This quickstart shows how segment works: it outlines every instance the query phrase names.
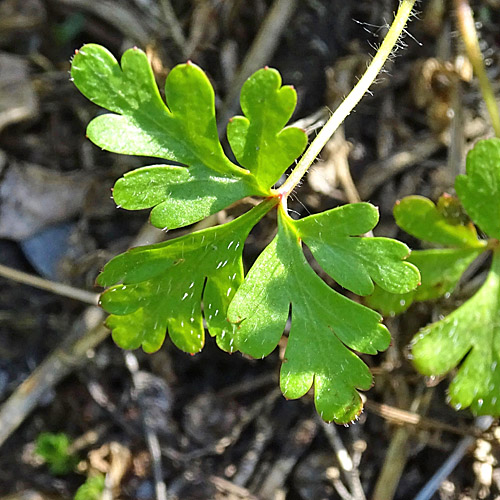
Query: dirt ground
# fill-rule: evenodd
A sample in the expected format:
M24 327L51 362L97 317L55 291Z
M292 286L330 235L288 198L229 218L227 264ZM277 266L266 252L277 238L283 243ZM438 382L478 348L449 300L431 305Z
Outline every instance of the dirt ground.
M0 277L0 442L0 500L69 500L89 476L106 475L106 498L129 500L283 499L292 500L351 499L411 499L427 484L432 499L500 499L500 434L494 425L484 432L469 411L456 411L446 404L447 380L428 380L416 373L408 357L408 342L418 329L464 300L471 290L462 286L450 299L413 306L404 316L386 319L394 340L386 353L363 358L373 371L375 382L359 421L347 427L323 424L316 416L311 394L297 401L286 401L278 391L279 351L260 361L221 352L210 338L203 352L191 357L175 349L168 340L157 354L125 353L114 345L101 325L103 315L95 306L95 278L107 260L132 245L166 236L147 228L148 213L119 211L110 198L110 187L124 172L149 163L148 159L115 155L100 150L85 138L85 126L100 110L77 92L68 75L72 54L86 42L101 43L119 57L124 50L135 45L147 51L160 86L171 67L190 58L206 71L216 90L219 117L238 113L232 98L241 84L241 68L276 67L299 94L294 119L313 136L327 114L351 88L381 40L398 4L397 0L99 0L1 0L0 5L0 264L84 291L75 298L62 297L59 285L53 292ZM381 219L375 235L397 237L416 249L418 243L397 229L391 215L395 201L412 193L436 199L443 192L453 193L453 177L464 170L464 152L479 138L493 136L481 98L464 57L451 6L446 0L423 0L419 5L420 14L411 21L404 43L372 89L326 149L290 203L290 209L304 216L361 198L380 207ZM500 3L496 0L474 0L473 5L490 77L498 96L500 89ZM79 464L65 474L54 474L34 451L36 438L43 432L66 433ZM245 265L250 265L272 236L273 224L265 219L248 240ZM429 486L429 479L455 453L459 463L440 485ZM210 223L222 223L242 209L238 205L216 215ZM485 262L472 275L480 280ZM345 168L347 158L354 185Z

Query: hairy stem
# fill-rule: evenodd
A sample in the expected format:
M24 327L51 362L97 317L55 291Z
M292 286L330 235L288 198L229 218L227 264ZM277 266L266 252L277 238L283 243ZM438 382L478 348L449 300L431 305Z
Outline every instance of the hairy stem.
M277 191L284 206L286 206L286 200L288 196L298 184L318 155L337 129L356 106L374 81L392 52L410 16L416 0L402 0L394 20L384 40L367 69L359 81L349 94L332 115L305 152L301 159L286 181Z
M457 18L457 22L465 47L468 57L479 82L480 89L488 110L494 131L496 136L500 138L500 116L494 93L487 75L479 43L472 12L468 0L454 0Z

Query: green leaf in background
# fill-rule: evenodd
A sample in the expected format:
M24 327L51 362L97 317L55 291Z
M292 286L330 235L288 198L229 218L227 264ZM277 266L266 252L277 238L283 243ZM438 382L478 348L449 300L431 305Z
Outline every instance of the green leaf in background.
M347 298L330 288L313 270L304 257L301 240L310 241L324 260L335 256L322 253L320 238L325 238L325 244L336 235L339 255L346 251L350 236L370 230L377 221L376 209L365 203L356 208L342 207L318 216L313 216L294 222L279 208L279 233L258 258L230 304L227 318L236 325L232 335L234 348L254 357L265 357L276 347L283 333L291 309L291 328L284 361L281 370L280 383L284 396L292 399L302 397L314 384L316 409L324 420L344 423L352 420L361 412L362 404L356 389L368 389L372 383L370 371L353 351L374 354L388 347L390 339L389 331L380 323L381 315ZM379 251L386 258L384 266L389 272L391 258L393 269L389 274L402 280L399 285L407 291L419 281L418 271L411 265L402 265L401 258L409 252L403 244L395 252L391 241L381 240ZM366 269L364 259L352 260L351 274L363 276L350 281L356 288L371 271Z
M475 414L500 415L500 366L498 362L500 357L500 255L497 240L483 241L478 240L477 254L493 249L493 261L487 279L478 292L456 310L441 320L426 327L414 337L412 352L415 366L423 373L429 375L442 375L461 365L449 389L450 401L457 408L470 407ZM467 155L467 175L458 177L456 181L456 191L469 217L490 237L497 238L500 232L500 139L490 139L478 143ZM454 254L457 260L453 263L453 253L451 253L447 269L454 269L454 282L474 257L473 248L463 247L461 261L457 249ZM438 279L439 273L437 269L431 272L434 279ZM426 273L422 272L423 281Z
M486 250L486 242L478 238L475 228L468 220L458 199L444 194L438 201L437 206L429 199L419 196L410 196L403 199L394 206L394 214L397 224L408 233L426 242L440 244L451 248L436 248L413 251L407 260L419 268L421 275L421 283L415 290L404 294L399 294L376 287L373 293L365 299L365 303L385 315L393 316L407 310L413 302L436 299L451 293L455 288L464 272L475 259Z
M412 252L409 259L420 270L421 276L421 285L412 292L416 301L424 301L438 298L450 293L454 290L462 275L472 262L484 251L484 247L478 248L460 248L432 249Z
M90 123L87 130L88 137L101 148L117 153L151 156L179 163L182 166L160 165L143 168L127 174L116 183L113 195L117 205L130 210L154 207L151 221L156 227L173 229L198 221L246 196L269 196L272 185L304 150L307 140L304 131L291 127L282 130L292 113L296 102L296 92L290 87L280 88L280 76L274 69L262 70L248 79L242 95L243 112L249 117L236 117L230 128L230 141L242 166L238 166L227 158L219 141L215 117L214 91L205 73L191 62L178 65L170 71L165 84L166 105L161 97L146 55L137 48L127 50L122 56L121 66L108 50L98 45L88 44L77 52L73 60L71 74L78 89L94 103L114 113L99 116Z
M395 205L394 210L394 216L397 224L405 231L415 237L424 241L436 243L451 247L478 246L478 242L476 232L474 228L471 224L467 225L455 224L450 223L449 219L443 215L432 201L424 197L418 196L407 196Z
M466 167L467 175L458 176L455 183L456 191L468 215L490 238L500 239L500 139L494 138L479 141L469 153L467 157Z
M373 294L365 298L365 303L370 307L379 311L385 316L393 316L401 313L408 309L413 302L432 300L449 294L454 290L462 275L472 262L484 251L484 247L478 248L454 248L413 251L408 258L408 262L412 263L419 269L421 276L421 284L413 291L402 294L395 294L376 286Z
M498 250L494 252L492 267L485 282L475 295L456 310L441 320L421 330L414 338L412 350L415 365L420 372L427 375L442 375L461 365L449 389L450 402L458 409L470 406L474 413L494 416L500 414L500 254Z
M51 473L55 475L64 475L72 472L77 464L78 459L70 450L71 442L68 436L63 433L53 434L55 433L43 432L36 438L35 453L44 459L48 466Z
M262 203L244 215L226 224L197 232L159 244L135 248L112 259L105 267L98 279L99 284L110 288L101 295L101 306L111 314L106 323L112 330L113 340L124 349L134 349L142 346L146 352L154 352L163 344L167 329L171 339L177 347L187 352L194 353L200 351L204 344L204 332L201 302L203 301L204 315L210 335L217 336L218 344L225 349L230 350L230 336L226 335L231 328L226 319L227 307L243 278L242 252L244 243L251 229L276 202L271 200Z
M105 485L105 476L99 475L87 479L84 484L80 486L75 495L74 500L101 500Z

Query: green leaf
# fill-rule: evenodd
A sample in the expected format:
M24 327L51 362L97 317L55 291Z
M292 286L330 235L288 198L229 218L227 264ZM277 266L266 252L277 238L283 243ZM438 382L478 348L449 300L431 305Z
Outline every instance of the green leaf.
M468 154L466 164L467 175L457 176L455 184L456 191L466 211L473 221L487 234L492 238L500 239L500 139L493 138L478 142Z
M447 221L453 225L466 225L471 227L471 221L458 197L444 193L439 198L436 205L438 211ZM471 229L475 232L474 228Z
M445 318L423 329L415 336L412 351L414 362L419 371L428 375L442 375L450 371L460 364L458 372L449 388L450 401L457 408L471 407L474 413L488 415L500 415L500 254L498 250L494 252L492 267L484 284L474 296Z
M162 228L178 228L197 221L228 206L236 200L242 199L249 194L246 185L234 178L212 175L208 172L201 172L196 178L192 174L191 169L164 165L158 165L140 168L126 174L116 182L113 192L114 199L118 206L131 210L143 209L153 207L150 221L154 226Z
M453 291L464 272L474 259L486 249L486 242L478 239L474 226L469 222L458 199L444 194L438 201L437 207L430 199L419 196L410 196L403 199L394 206L394 214L397 224L408 233L422 240L452 247L443 249L430 249L412 252L407 261L413 264L421 271L421 283L416 289L407 293L397 294L376 288L373 294L366 298L365 303L385 315L394 315L402 313L415 301L424 301L439 298Z
M54 434L54 433L45 432L38 435L36 442L35 453L44 459L48 466L51 473L55 475L64 475L73 471L79 459L70 451L71 441L67 435L63 433Z
M307 141L305 133L297 128L283 128L293 112L296 101L295 91L290 87L282 87L278 71L269 69L257 72L245 84L242 95L243 112L249 117L236 117L228 130L230 141L242 168L227 158L219 141L215 117L214 91L205 73L191 62L174 67L168 75L165 85L166 105L161 97L146 55L137 48L127 50L122 56L121 66L108 50L98 45L88 43L73 58L71 74L78 89L94 103L115 113L98 116L88 126L87 135L95 144L109 151L125 154L152 156L179 163L181 166L162 165L147 167L127 174L116 183L113 195L117 205L130 210L154 207L151 220L156 227L172 229L196 222L246 196L269 196L271 187L287 168L303 151Z
M394 316L403 312L415 301L423 301L436 299L452 292L455 288L463 273L474 260L484 251L484 247L478 248L431 249L412 252L408 260L419 269L421 276L421 284L413 291L403 294L394 294L377 287L372 295L366 297L365 301L367 305L379 311L384 315Z
M174 345L187 352L194 353L200 351L204 344L204 332L201 301L204 307L204 315L210 334L217 337L218 345L227 350L231 349L228 331L232 328L226 320L226 311L229 303L243 278L242 253L244 243L251 229L277 201L271 200L262 203L244 215L226 224L197 232L159 244L135 248L112 259L105 267L98 279L99 284L110 288L101 295L101 306L111 314L106 323L112 330L113 340L124 349L134 349L142 346L146 352L154 352L162 346L167 330Z
M370 203L357 203L347 205L305 218L295 223L305 244L310 248L314 256L324 270L342 286L359 295L367 295L373 292L374 287L373 282L392 293L404 293L413 289L418 285L420 277L417 268L408 262L402 262L411 253L407 246L400 242L386 238L362 238L358 236L371 230L378 223L378 210Z
M92 102L115 113L102 115L91 121L88 130L89 138L101 147L117 153L149 156L168 159L187 165L195 169L211 168L214 172L241 174L241 170L227 159L219 142L215 120L214 97L212 86L203 71L193 63L181 64L171 70L165 83L166 106L160 95L146 54L137 48L129 49L123 54L120 65L111 53L103 47L95 44L86 44L76 53L72 62L71 74L78 89Z
M419 301L429 300L438 298L452 292L458 283L462 275L472 262L484 251L484 247L479 248L447 249L431 249L412 252L409 260L419 268L421 275L421 284L414 292L414 300Z
M371 295L365 296L363 302L369 307L379 312L386 317L393 317L406 311L410 307L414 300L414 291L403 294L394 294L387 291L376 285L373 292Z
M303 130L293 127L284 128L295 108L297 99L295 90L289 86L281 86L281 78L279 72L270 68L265 68L258 71L249 78L242 87L240 102L242 110L245 116L237 116L230 120L227 130L228 139L238 162L254 174L262 186L273 186L283 173L304 150L307 143L307 137Z
M397 224L405 231L415 237L425 241L441 244L445 246L460 247L468 246L477 248L478 244L477 236L474 228L471 224L467 225L454 224L438 210L435 204L430 200L424 197L418 196L410 196L403 199L396 204L394 208L394 214Z
M101 500L105 485L105 476L101 475L98 475L93 477L89 477L84 484L80 486L75 495L74 500Z
M308 217L300 221L293 221L279 208L279 233L258 258L235 295L228 310L228 319L236 325L232 335L233 347L254 357L264 357L276 347L282 335L291 309L291 328L284 362L281 369L281 388L286 398L302 397L314 384L316 409L325 421L350 422L361 410L362 404L356 389L368 389L373 381L369 370L353 351L374 354L386 348L390 340L389 331L380 323L381 315L339 294L324 283L306 261L301 245L301 239L319 240L321 235L339 234L338 243L342 250L342 239L348 240L350 234L359 234L372 228L378 215L364 203L353 209L335 209L326 214L324 220L317 216ZM393 266L400 270L389 274L418 280L418 274L411 265L401 267L400 252L392 252L392 243L388 243L385 257L394 256ZM366 274L365 260L353 260L352 274ZM317 251L322 251L317 242Z

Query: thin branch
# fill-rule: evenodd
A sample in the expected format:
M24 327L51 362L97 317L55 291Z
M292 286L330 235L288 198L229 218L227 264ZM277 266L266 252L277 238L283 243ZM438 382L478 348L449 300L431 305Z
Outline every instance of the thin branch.
M475 443L476 438L472 436L462 438L453 451L417 495L414 500L430 500L441 484L451 473L460 462L471 447ZM489 416L484 416L476 418L476 429L480 431L485 431L490 427L493 421L493 418Z
M56 348L13 393L3 404L0 410L0 446L23 421L26 416L36 407L44 394L78 366L88 360L90 353L109 335L109 331L102 323L104 315L102 311L96 307L91 307L86 312L84 325L77 324L71 334L65 340L62 345ZM87 325L91 325L90 329L86 329Z
M186 56L186 37L185 37L178 19L171 3L170 0L160 0L160 5L162 9L164 16L164 21L170 30L170 34L178 49L182 51L183 55Z
M0 408L0 447L38 404L42 396L75 369L87 361L92 355L95 348L108 337L110 332L103 324L105 314L101 309L94 306L88 306L76 322L70 334L52 351L23 383L18 386ZM163 233L148 224L138 233L131 246L138 246L157 242L163 237Z
M11 280L37 288L49 291L58 295L73 299L92 305L98 305L99 294L80 289L61 283L48 280L34 275L10 268L10 267L0 264L0 276L7 278Z
M437 430L463 436L469 436L475 431L471 429L464 430L454 426L442 422L438 420L426 417L414 412L401 409L385 404L380 404L367 398L364 405L367 410L376 414L383 418L388 422L399 425L415 426L422 429Z
M366 499L360 479L359 472L346 448L345 447L335 425L326 423L320 419L323 429L330 444L334 450L339 464L349 485L350 491L350 495L353 499L360 500Z
M139 365L136 356L131 352L125 352L124 355L126 365L131 374L134 387L138 393L137 400L142 412L142 417L145 435L148 448L152 461L152 467L155 486L156 500L167 500L167 491L165 483L163 479L161 455L160 443L157 434L150 424L150 419L147 414L147 410L144 406L144 402L141 396L141 383L139 379Z

